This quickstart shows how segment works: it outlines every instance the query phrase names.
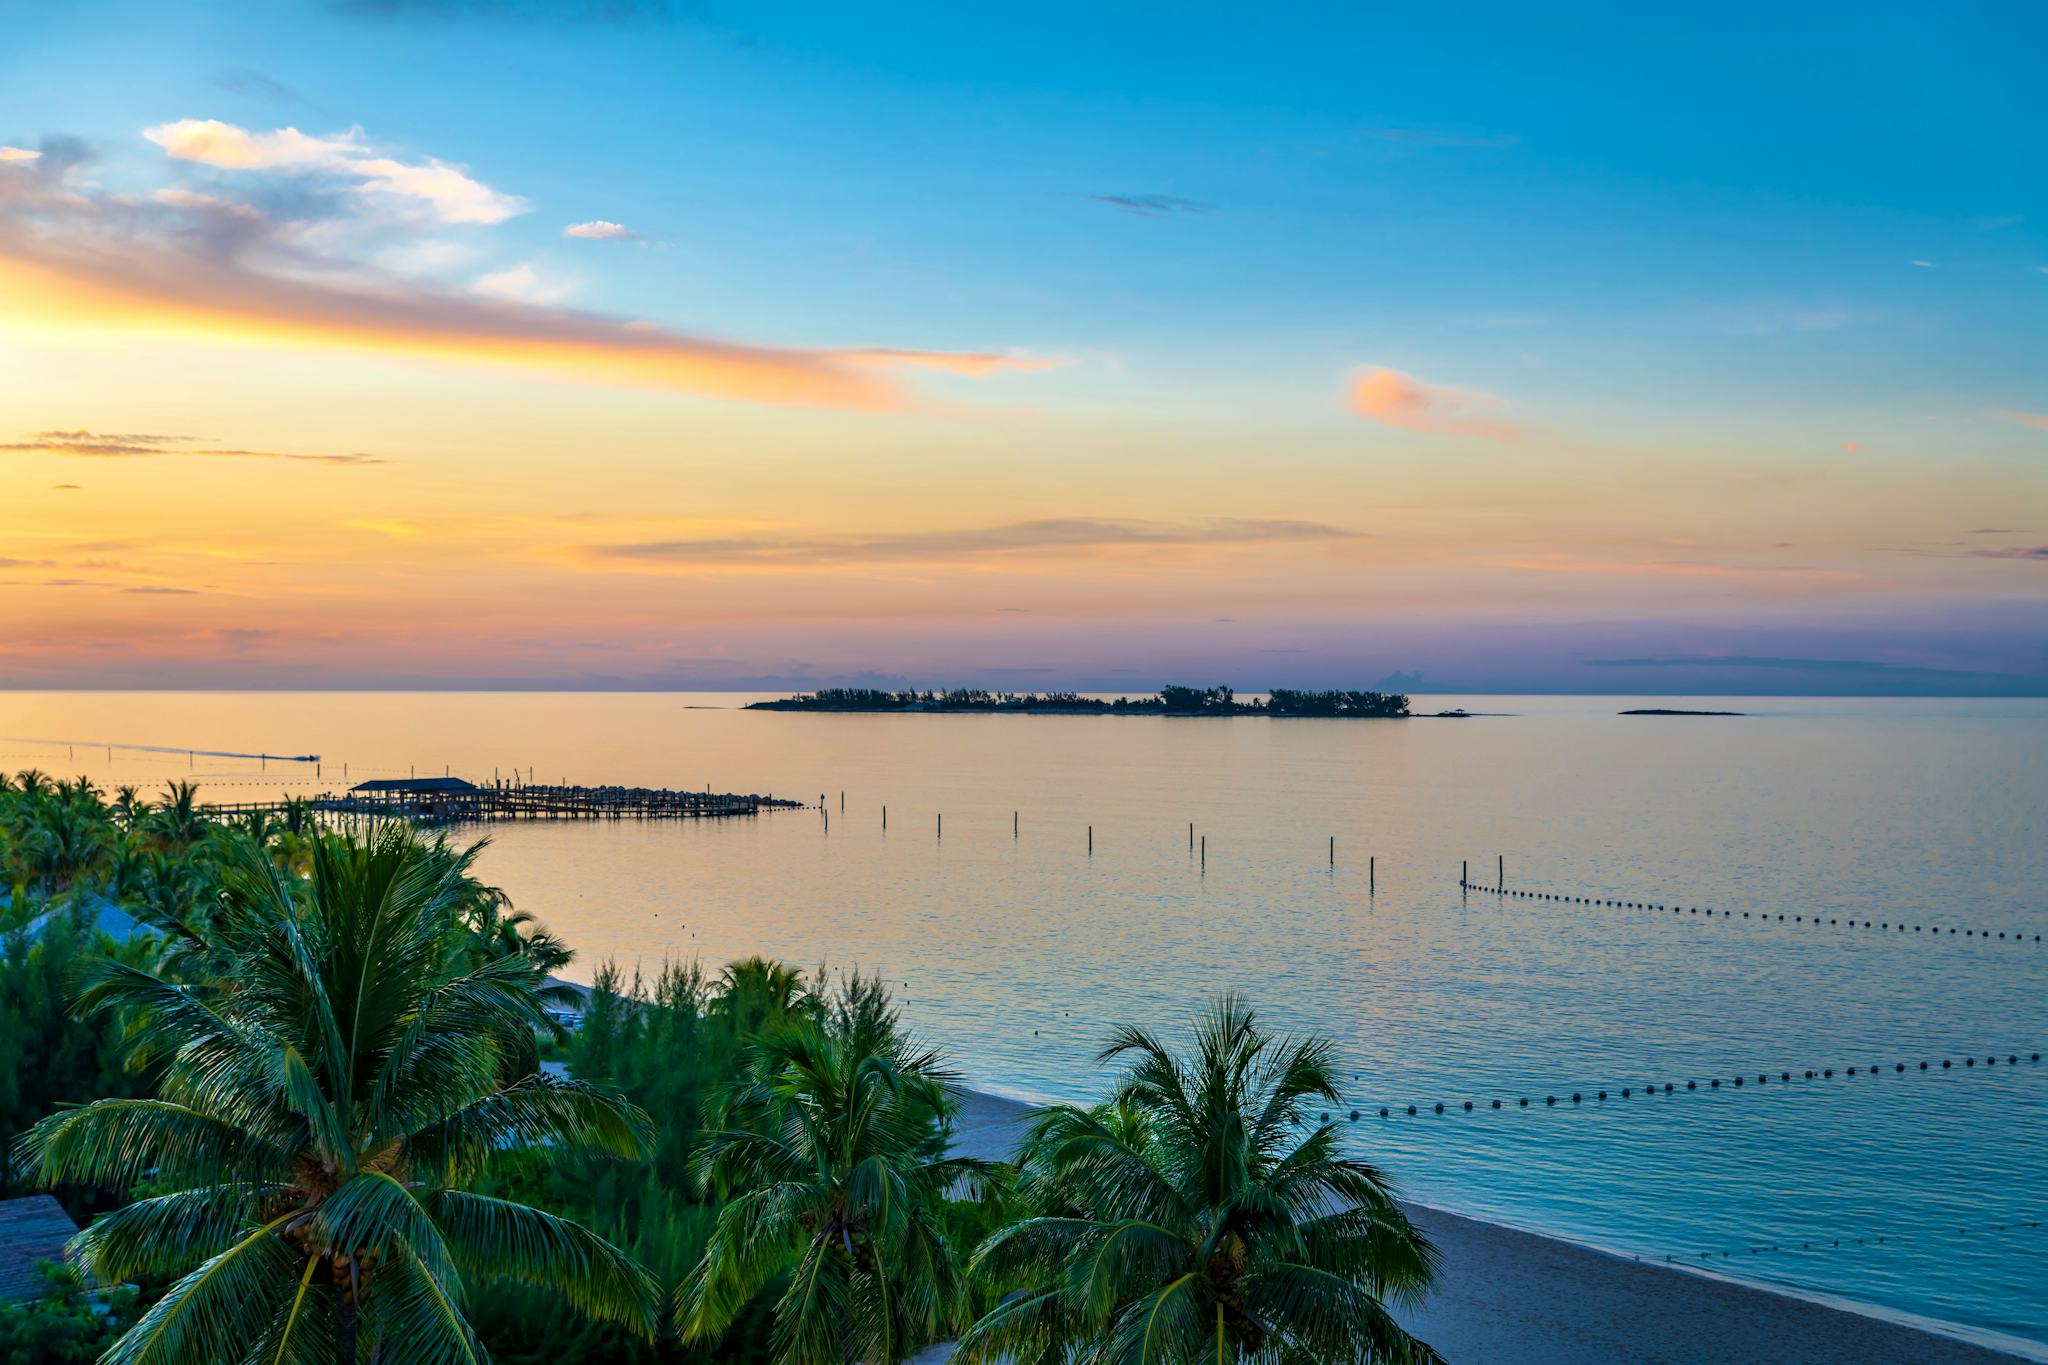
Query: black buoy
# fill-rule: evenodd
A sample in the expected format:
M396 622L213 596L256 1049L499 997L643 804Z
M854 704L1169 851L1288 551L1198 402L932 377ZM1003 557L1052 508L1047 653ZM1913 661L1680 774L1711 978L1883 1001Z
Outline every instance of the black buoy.
M1466 1112L1471 1112L1474 1107L1472 1102L1469 1101L1465 1102L1463 1107Z
M1416 1106L1411 1105L1407 1107L1406 1113L1410 1116L1415 1116L1417 1112Z
M1389 1116L1389 1110L1383 1106L1379 1111L1379 1116L1384 1119Z
M1497 1099L1492 1101L1491 1107L1497 1110L1501 1108L1501 1101Z

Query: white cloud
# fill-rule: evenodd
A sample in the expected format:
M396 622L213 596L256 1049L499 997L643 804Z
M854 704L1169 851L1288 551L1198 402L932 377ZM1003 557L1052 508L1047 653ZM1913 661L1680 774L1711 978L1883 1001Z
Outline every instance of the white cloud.
M1931 269L1935 268L1933 261L1922 259L1915 259L1910 262L1913 267L1925 269Z
M357 179L362 194L397 198L423 207L440 222L459 224L494 224L528 211L531 205L521 197L501 193L467 175L461 168L430 157L418 165L374 154L358 129L327 137L307 135L290 126L263 134L217 120L184 119L148 128L143 135L175 158L231 170L299 169L320 171Z
M469 267L476 263L482 254L482 248L474 243L448 240L443 238L422 237L408 240L388 247L377 253L375 260L380 266L404 275L441 275Z
M562 281L543 279L529 261L482 276L473 283L472 291L482 296L508 301L532 304L551 304L572 293L573 285Z
M0 164L19 162L27 162L39 159L42 154L38 151L0 144Z
M218 120L181 119L144 130L144 136L174 158L230 169L254 169L335 166L362 149L359 129L330 137L311 137L290 126L268 133L255 133Z
M600 219L570 225L562 231L565 238L591 240L638 240L641 235L618 223Z
M353 161L348 168L365 177L363 191L409 197L427 202L443 222L493 224L528 211L531 205L521 197L502 194L464 174L460 169L431 158L423 165L408 165L386 157Z

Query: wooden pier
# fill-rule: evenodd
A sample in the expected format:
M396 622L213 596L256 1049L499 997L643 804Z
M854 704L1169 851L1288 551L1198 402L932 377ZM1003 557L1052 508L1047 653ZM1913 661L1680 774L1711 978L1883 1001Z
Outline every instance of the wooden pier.
M401 819L419 823L488 823L510 820L605 820L692 819L755 815L764 811L805 808L805 803L756 794L719 793L623 786L544 785L498 782L480 787L457 777L364 782L344 793L324 793L302 799L302 808L321 816L378 819ZM296 804L287 798L274 801L210 804L202 808L213 817L231 819L254 814L283 815Z

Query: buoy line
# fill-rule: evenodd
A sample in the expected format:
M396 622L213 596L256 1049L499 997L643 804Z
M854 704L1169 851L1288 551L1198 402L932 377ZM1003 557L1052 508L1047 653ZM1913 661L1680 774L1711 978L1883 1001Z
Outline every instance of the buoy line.
M1758 1089L1865 1075L1974 1071L1980 1064L1975 1054L1966 1057L1856 1066L1746 1073L1730 1077L1635 1085L1517 1097L1512 1099L1371 1106L1349 1110L1348 1119L1354 1123L1370 1111L1382 1119L1517 1109L1521 1110L1604 1104L1612 1100L1626 1100L1641 1096L1672 1096L1690 1093L1719 1093L1727 1090ZM1986 1069L2039 1064L2040 1051L1984 1055L1981 1065ZM1332 1114L1322 1113L1321 1121L1332 1122Z
M1853 1247L1891 1245L1939 1237L1945 1238L2003 1234L2040 1230L2045 1224L2041 1218L2009 1218L1999 1222L1951 1228L1924 1229L1908 1233L1866 1234L1860 1237L1814 1238L1795 1241L1788 1239L1739 1247L1688 1253L1666 1254L1666 1262L1712 1259L1798 1251L1822 1251Z
M1962 937L1973 939L2042 943L2041 932L1998 931L1932 923L1912 923L1902 920L1874 921L1866 918L1742 911L1738 916L1744 920L1854 928L1937 937ZM1461 891L1491 895L1503 899L1521 899L1561 904L1638 910L1727 919L1737 918L1737 911L1506 888L1465 881L1459 883Z

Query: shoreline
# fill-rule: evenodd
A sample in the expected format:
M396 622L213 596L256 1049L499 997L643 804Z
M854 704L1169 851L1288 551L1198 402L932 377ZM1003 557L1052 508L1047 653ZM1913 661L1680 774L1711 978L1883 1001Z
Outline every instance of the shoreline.
M1403 1324L1454 1362L1511 1360L1520 1365L1577 1365L1589 1359L1687 1365L1796 1360L1813 1365L1865 1365L1869 1362L1910 1361L1918 1365L1997 1365L2017 1360L2048 1362L2048 1345L1812 1291L1674 1263L1652 1262L1594 1244L1466 1215L1405 1198L1401 1204L1443 1253L1443 1281L1422 1305L1396 1311ZM963 1155L1007 1160L1036 1105L993 1089L963 1086L953 1150Z

